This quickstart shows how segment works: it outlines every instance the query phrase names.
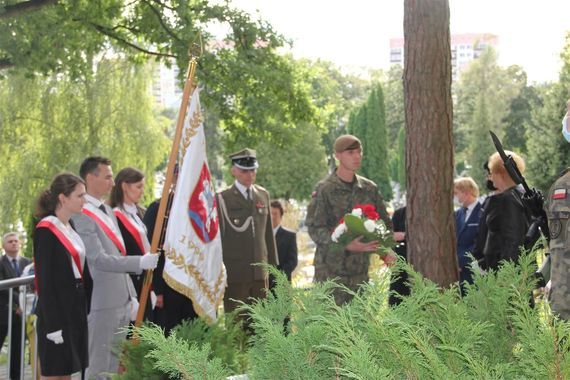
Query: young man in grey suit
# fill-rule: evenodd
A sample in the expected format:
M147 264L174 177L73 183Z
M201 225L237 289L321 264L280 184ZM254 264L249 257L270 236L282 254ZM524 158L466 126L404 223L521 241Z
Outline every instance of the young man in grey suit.
M155 269L159 255L148 253L142 256L127 256L121 234L115 217L111 208L102 201L109 195L114 185L113 174L110 160L103 157L87 157L80 166L80 175L86 183L86 202L82 214L73 217L75 228L85 244L87 258L93 283L90 313L88 317L89 337L89 365L87 378L105 379L118 371L119 365L117 349L126 335L123 330L135 316L138 304L134 287L128 273L140 273L144 270Z

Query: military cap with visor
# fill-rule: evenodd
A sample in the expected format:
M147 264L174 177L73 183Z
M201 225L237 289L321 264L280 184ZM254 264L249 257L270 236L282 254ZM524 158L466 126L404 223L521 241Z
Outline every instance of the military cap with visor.
M252 149L246 148L234 153L229 156L232 162L232 165L240 169L245 170L254 170L258 168L258 163L256 157L256 151Z

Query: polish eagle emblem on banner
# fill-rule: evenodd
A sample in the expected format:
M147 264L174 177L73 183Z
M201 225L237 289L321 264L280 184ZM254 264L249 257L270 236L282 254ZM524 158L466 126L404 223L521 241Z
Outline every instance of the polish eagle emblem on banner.
M207 243L214 239L218 231L218 221L216 200L214 188L211 181L211 175L205 162L201 170L199 178L189 200L188 209L188 213L193 229L202 242Z

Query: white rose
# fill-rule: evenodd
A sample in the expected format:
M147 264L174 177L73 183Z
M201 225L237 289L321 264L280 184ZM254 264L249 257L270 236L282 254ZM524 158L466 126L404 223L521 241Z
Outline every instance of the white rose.
M338 242L338 238L347 231L347 228L345 224L344 223L340 223L335 229L332 234L332 236L331 238L333 242Z
M352 210L351 214L360 218L362 215L362 210L361 208L357 208Z
M376 223L372 220L368 219L369 220L364 221L364 223L363 223L366 230L371 233L375 231L376 227Z

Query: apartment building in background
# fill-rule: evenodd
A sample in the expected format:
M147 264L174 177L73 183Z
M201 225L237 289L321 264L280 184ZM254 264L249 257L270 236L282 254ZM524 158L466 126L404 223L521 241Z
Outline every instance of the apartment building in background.
M498 50L498 36L488 33L467 33L465 34L457 34L451 35L451 50L452 82L458 81L462 72L468 67L469 63L478 57L488 45ZM392 38L390 41L390 65L400 64L403 68L404 62L404 38Z

